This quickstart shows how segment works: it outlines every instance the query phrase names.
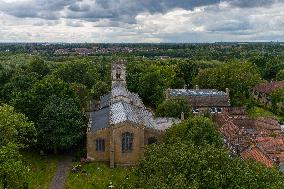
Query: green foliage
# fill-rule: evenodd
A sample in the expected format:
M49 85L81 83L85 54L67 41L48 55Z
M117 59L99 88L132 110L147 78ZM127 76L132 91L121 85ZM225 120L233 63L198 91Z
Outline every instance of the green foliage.
M178 141L188 144L193 144L199 146L203 146L209 144L214 146L221 147L223 146L223 141L221 137L221 136L217 130L217 126L215 125L211 119L204 117L200 116L196 116L191 118L190 118L180 124L172 126L172 127L167 130L165 139L166 143L173 144L171 143L175 143Z
M50 70L46 62L42 59L38 57L35 57L29 64L27 67L27 71L37 73L40 77L41 78L42 78L47 75L49 74Z
M95 85L97 80L98 80L98 76L97 71L92 63L78 62L70 62L64 64L55 71L54 75L55 75L59 78L68 83L79 83L84 85L87 86L88 89L90 89Z
M176 117L176 118L180 117L182 112L184 113L185 118L186 118L191 115L192 110L190 105L188 101L182 98L178 98L176 99L172 99L166 100L160 104L158 106L155 113L157 115L155 116L164 117Z
M15 112L14 108L8 105L1 105L0 108L0 146L4 146L10 143L14 143L15 144L19 147L26 147L30 144L35 142L35 128L33 123L29 121L28 120L23 114L17 113Z
M155 107L164 100L164 90L175 84L176 73L175 70L175 66L171 65L166 62L159 62L144 60L140 62L132 62L127 65L127 85L129 90L138 93L145 103L150 106Z
M39 117L38 124L38 143L46 149L55 149L55 153L57 149L68 149L72 146L76 144L82 137L84 133L85 124L84 115L81 111L76 101L71 98L67 98L54 96L50 96L47 102L49 102L43 110Z
M145 153L145 158L140 162L138 166L130 175L129 179L121 184L121 188L179 188L183 189L192 188L222 188L226 189L241 188L280 188L284 187L284 176L280 171L275 168L268 168L260 164L231 157L225 148L223 148L223 143L220 134L218 133L214 124L209 118L201 117L195 117L189 119L182 123L174 126L166 131L166 144L152 145L147 147Z
M110 92L110 84L107 83L103 81L98 81L95 87L92 88L91 92L94 99L99 100L101 96L102 96Z
M26 182L29 171L28 167L24 165L23 166L22 157L19 152L17 145L12 143L9 143L4 146L0 144L0 188L2 188L2 186L6 186L8 188L22 188Z
M278 81L283 81L284 79L284 69L281 70L277 73L276 78Z
M284 68L284 64L279 61L275 56L271 56L263 55L261 56L256 56L251 58L251 62L255 64L260 72L263 79L270 80L275 78L278 71Z
M33 72L28 72L18 71L20 72L15 72L9 82L7 82L4 86L2 90L2 98L6 101L4 102L8 102L11 100L18 97L16 96L19 95L20 95L30 90L35 83L37 82L39 77L38 74L37 74Z
M272 111L279 115L283 115L284 111L284 90L282 89L277 89L273 91L270 96L271 100L272 107Z
M225 91L226 87L230 89L230 95L232 104L237 106L245 104L251 95L251 89L257 84L261 81L260 76L258 72L256 67L252 64L248 62L234 62L220 65L215 68L202 69L194 80L194 84L198 85L202 88L214 88ZM247 102L250 103L252 102Z
M193 78L198 74L198 64L194 62L190 61L179 61L177 65L177 78L182 78L184 82L184 83L188 88L193 86L192 83ZM180 88L184 86L180 86L176 88Z
M21 156L19 152L20 148L28 147L31 143L35 142L35 129L33 123L29 121L23 114L16 113L13 107L6 105L1 105L0 108L0 187L5 186L9 188L21 188L27 179L27 175L29 171L27 167L23 165Z
M33 87L27 93L23 94L12 100L12 104L18 109L25 113L27 115L34 121L36 122L38 119L39 115L48 103L49 101L49 97L54 95L59 97L70 98L76 99L77 97L70 85L66 83L59 79L52 77L47 77L33 85Z
M235 188L249 188L253 189L258 188L280 188L284 187L283 174L275 169L271 169L259 164L244 161L238 158L230 158L227 152L220 148L216 148L209 145L198 147L181 143L175 143L170 145L166 144L150 146L146 149L145 158L140 163L129 180L122 184L121 188L178 188L182 189L193 188L222 188L226 189Z

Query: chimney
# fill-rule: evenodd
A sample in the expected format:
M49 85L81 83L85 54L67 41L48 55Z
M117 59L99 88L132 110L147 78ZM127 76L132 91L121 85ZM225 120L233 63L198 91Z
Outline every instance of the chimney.
M229 88L226 88L226 94L229 96L230 91Z
M170 88L168 88L165 92L165 98L168 99L170 98Z
M182 112L181 115L181 121L185 120L184 119L184 112Z
M197 85L195 85L195 89L198 90L199 90L199 86Z

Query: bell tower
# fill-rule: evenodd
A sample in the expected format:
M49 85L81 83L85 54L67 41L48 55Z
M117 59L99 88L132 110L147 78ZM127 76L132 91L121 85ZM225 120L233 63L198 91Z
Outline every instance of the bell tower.
M126 86L126 65L125 67L126 62L122 60L115 62L112 64L112 88L118 85L121 85Z

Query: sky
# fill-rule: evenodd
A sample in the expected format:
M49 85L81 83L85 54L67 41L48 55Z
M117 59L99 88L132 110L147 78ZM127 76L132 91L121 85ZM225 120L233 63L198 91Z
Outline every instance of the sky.
M284 41L284 0L0 0L0 42L83 42L106 43L172 43L219 42L252 41L254 42L279 41Z

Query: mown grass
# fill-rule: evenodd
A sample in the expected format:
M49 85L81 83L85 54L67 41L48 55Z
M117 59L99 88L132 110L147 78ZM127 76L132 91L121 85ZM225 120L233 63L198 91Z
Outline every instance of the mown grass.
M107 165L100 163L88 163L83 165L82 164L82 169L84 172L77 173L73 173L70 171L67 178L66 188L69 189L84 189L104 189L109 187L111 181L114 187L117 188L117 187L127 176L127 175L131 170L131 168L116 168L112 169ZM79 163L74 163L75 166Z
M30 174L28 178L29 189L48 189L51 183L52 178L54 175L56 171L59 158L59 157L54 155L42 156L36 153L24 152L23 155L24 163L29 166L30 170Z

